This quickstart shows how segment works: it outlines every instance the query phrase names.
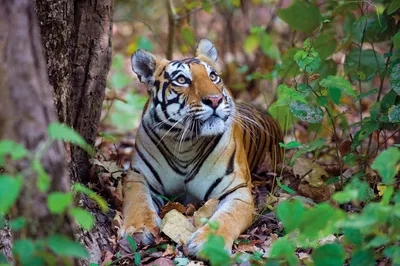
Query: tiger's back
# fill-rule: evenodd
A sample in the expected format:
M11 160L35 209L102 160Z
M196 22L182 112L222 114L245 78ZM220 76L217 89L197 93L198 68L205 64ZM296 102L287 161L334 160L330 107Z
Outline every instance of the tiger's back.
M261 163L265 162L270 166L272 170L276 171L282 162L283 155L283 151L278 142L283 142L283 135L278 123L267 113L251 105L244 103L236 103L236 110L239 114L238 117L239 121L235 122L235 126L239 127L239 131L242 136L237 136L243 140L243 141L249 167L251 172L254 172Z

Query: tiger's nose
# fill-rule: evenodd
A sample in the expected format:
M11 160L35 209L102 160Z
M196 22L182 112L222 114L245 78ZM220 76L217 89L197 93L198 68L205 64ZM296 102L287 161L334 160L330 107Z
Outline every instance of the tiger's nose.
M221 94L217 95L209 95L202 98L202 103L203 103L208 106L209 106L214 109L215 109L221 104L223 99L223 95Z

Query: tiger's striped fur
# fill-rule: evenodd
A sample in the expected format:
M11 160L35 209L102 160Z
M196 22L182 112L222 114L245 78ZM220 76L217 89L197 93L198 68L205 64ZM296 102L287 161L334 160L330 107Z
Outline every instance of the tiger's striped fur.
M215 48L208 40L202 39L197 50L197 57L176 61L160 60L150 53L140 50L132 55L132 68L142 82L147 84L150 97L143 111L142 122L137 133L131 170L125 179L124 188L124 223L120 231L122 235L138 232L142 233L144 243L148 244L159 231L160 220L158 212L164 203L159 195L169 196L180 195L180 200L186 203L202 202L215 197L220 200L217 210L210 219L220 223L217 233L224 238L227 250L231 250L232 242L252 223L253 207L253 200L251 192L251 174L269 153L272 167L282 162L282 152L278 144L283 138L278 124L270 117L252 106L240 103L235 103L230 92L224 85L216 70L217 53ZM206 224L194 233L188 243L189 254L196 254L202 246L210 229Z

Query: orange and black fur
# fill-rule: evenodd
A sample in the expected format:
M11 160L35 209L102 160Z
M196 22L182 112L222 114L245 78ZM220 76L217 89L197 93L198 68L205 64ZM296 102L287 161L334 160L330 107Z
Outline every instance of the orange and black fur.
M124 188L124 203L123 207L124 221L120 234L142 233L144 244L150 244L159 231L160 220L158 213L164 202L159 196L183 195L184 203L205 201L213 197L220 200L217 209L210 219L219 222L217 233L224 238L227 251L231 249L233 242L252 222L254 206L251 190L251 173L269 155L272 167L282 162L282 151L278 144L282 139L281 131L278 125L271 117L248 105L235 103L229 90L224 85L216 70L217 51L210 41L203 39L197 49L197 57L174 61L160 60L147 51L139 50L132 55L132 68L142 82L147 85L150 97L143 111L142 121L137 134L131 170L125 179ZM211 228L206 224L197 230L188 241L188 252L194 255L200 250Z

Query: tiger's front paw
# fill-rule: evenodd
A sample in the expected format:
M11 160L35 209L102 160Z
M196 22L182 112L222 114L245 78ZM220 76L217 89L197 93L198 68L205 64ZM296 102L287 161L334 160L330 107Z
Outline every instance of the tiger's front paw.
M134 238L137 243L143 245L148 245L154 243L159 236L160 235L160 231L159 227L161 223L161 219L158 216L154 217L145 223L141 222L133 222L125 219L123 226L119 229L118 233L122 238L126 237L130 235Z
M204 245L208 240L208 235L213 234L207 225L205 225L192 234L192 235L189 239L187 244L188 254L192 256L198 256L198 252L204 247ZM225 245L224 247L226 251L230 254L231 254L231 252L233 241L228 241L225 237L224 239Z

